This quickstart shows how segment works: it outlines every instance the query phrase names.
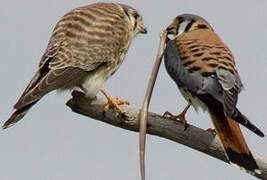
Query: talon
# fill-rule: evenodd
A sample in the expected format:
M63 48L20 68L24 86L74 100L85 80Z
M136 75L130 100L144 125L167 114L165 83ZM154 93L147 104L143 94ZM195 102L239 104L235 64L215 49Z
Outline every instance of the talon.
M165 111L167 112L164 112L163 116L164 118L168 118L173 120L177 120L176 119L175 115L171 114L169 111Z
M128 100L121 100L117 97L112 98L106 91L102 89L101 92L104 94L108 101L105 105L104 108L104 112L107 112L109 109L114 108L115 108L118 113L123 116L125 116L125 111L122 111L124 110L120 107L118 106L124 104L128 105L130 104Z
M164 119L165 118L169 118L173 120L181 121L182 122L184 126L184 130L186 130L189 125L188 126L187 122L185 118L185 115L188 109L191 105L189 102L188 104L182 112L178 115L174 115L167 111L163 114Z
M170 112L167 111L165 112L164 112L163 116L164 118L168 118L168 113Z
M104 111L107 112L110 108L110 104L108 103L106 103L104 107Z
M209 129L205 130L211 132L215 135L217 134L215 129L211 128L207 128Z
M125 104L129 104L129 102L125 100L120 100L120 99L116 97L114 98L108 98L108 101L104 107L104 111L107 111L112 108L115 108L116 110L119 114L123 114L125 113L119 105Z
M186 130L188 126L187 121L185 119L185 114L182 113L178 115L174 115L168 111L166 111L163 115L163 117L168 118L173 120L182 122L184 126L184 130Z
M125 105L130 105L130 102L127 100L121 100L117 97L114 98L114 99L117 103L118 105L127 104Z
M187 122L185 118L185 114L183 113L182 113L178 115L178 119L183 123L185 128L183 129L186 130L189 125L188 126Z

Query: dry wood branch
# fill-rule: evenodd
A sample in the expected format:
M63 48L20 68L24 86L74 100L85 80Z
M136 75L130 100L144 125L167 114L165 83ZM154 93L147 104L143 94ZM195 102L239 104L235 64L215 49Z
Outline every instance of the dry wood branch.
M185 132L184 127L182 123L168 119L164 118L160 115L153 113L148 113L148 124L147 133L165 138L187 146L221 160L227 163L226 158L218 138L213 133L199 128L192 125L189 126ZM126 105L122 106L125 111L127 116L125 119L119 116L117 112L113 110L103 113L103 108L106 102L102 99L98 99L92 102L88 101L81 92L74 91L72 94L73 98L68 101L67 104L74 112L90 117L121 128L129 130L139 132L139 109ZM257 153L253 153L254 157L258 164L262 173L261 175L254 175L257 177L264 180L267 180L267 158Z

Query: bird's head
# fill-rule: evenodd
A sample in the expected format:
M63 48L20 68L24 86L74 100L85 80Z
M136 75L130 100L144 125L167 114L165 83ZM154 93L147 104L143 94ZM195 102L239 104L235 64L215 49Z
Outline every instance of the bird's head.
M147 30L143 22L142 17L137 11L137 10L127 5L121 4L121 5L123 8L125 13L128 17L130 21L130 23L132 26L133 32L135 35L139 33L147 34Z
M181 34L197 30L201 29L205 29L213 31L212 27L209 24L205 19L199 16L191 14L184 14L177 16L173 21L166 29L167 33L170 34L174 36L181 35Z

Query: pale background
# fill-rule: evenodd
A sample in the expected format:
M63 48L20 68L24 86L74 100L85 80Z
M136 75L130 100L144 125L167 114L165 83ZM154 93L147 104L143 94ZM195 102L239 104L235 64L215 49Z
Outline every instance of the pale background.
M135 180L140 179L138 151L138 134L105 124L71 112L64 104L70 97L70 93L58 94L54 92L46 96L32 108L23 120L10 129L0 131L0 180L69 180L78 179L101 180ZM267 1L259 0L216 1L174 0L140 0L126 1L118 1L132 6L139 10L149 31L148 35L140 35L135 39L123 64L116 74L105 84L105 88L113 95L117 95L130 100L133 106L140 107L142 103L145 91L156 53L159 40L159 34L172 20L177 15L183 13L194 13L202 16L207 19L234 54L241 77L245 87L239 98L238 106L243 113L267 134L267 124L266 117L267 113L266 98L267 87L266 82L267 71L266 67L267 63L266 45L267 39ZM52 0L41 1L31 0L26 1L16 0L0 0L0 44L1 54L0 69L1 92L0 96L1 124L8 118L12 111L12 107L34 74L40 59L46 47L54 26L61 16L71 9L97 1L75 0L77 1L65 0L58 1ZM157 137L148 135L147 140L146 167L148 180L203 179L229 180L238 179L246 180L254 178L222 162L179 144ZM186 104L175 85L170 79L165 70L162 65L152 99L150 111L161 114L166 110L176 113L180 112ZM244 134L251 150L267 155L266 151L267 147L266 138L260 138L244 129ZM207 114L200 111L197 115L192 107L186 116L189 123L205 128L211 127L211 122Z

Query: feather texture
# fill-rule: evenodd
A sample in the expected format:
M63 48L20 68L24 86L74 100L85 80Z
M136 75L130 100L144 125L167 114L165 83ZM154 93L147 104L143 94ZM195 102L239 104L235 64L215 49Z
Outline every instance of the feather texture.
M102 86L105 81L115 72L123 61L132 40L137 33L145 33L146 30L141 17L134 8L122 4L110 3L97 3L86 6L77 8L69 12L62 17L56 25L54 29L46 50L40 61L38 69L31 81L24 91L16 104L14 105L15 111L3 126L3 128L9 127L22 118L35 103L46 94L55 89L63 89L76 87L81 87L89 97L95 96Z
M259 169L244 139L238 123L243 125L250 130L262 137L265 135L242 114L236 107L238 96L243 87L238 73L235 64L233 56L229 48L225 45L207 22L198 16L185 14L176 17L172 24L166 29L171 34L175 35L174 39L169 41L166 45L166 50L164 56L166 69L170 76L174 80L185 99L197 109L199 106L209 111L217 132L223 145L228 158L230 162L251 173L260 173ZM180 23L182 26L180 30Z

